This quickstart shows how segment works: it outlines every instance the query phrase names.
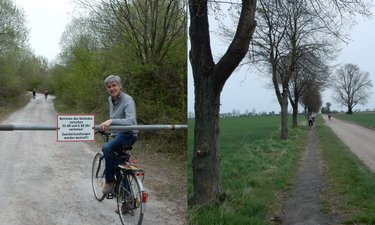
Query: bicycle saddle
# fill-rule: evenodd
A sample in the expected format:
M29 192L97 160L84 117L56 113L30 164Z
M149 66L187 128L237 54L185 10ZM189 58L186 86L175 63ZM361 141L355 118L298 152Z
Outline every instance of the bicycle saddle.
M120 151L127 151L132 150L132 146L122 146L120 149Z
M117 153L121 155L124 155L128 153L126 152L132 150L132 146L122 146L121 148L117 150Z

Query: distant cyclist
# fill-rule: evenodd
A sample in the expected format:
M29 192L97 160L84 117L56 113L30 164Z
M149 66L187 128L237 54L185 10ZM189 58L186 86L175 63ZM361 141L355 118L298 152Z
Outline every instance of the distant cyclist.
M44 91L45 99L47 99L48 95L48 90L46 88Z

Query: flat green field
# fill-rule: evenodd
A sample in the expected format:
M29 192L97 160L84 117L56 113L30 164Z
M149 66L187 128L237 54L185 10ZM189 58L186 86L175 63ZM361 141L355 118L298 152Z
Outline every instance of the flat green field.
M297 165L300 154L304 147L307 128L306 127L289 129L290 136L290 140L282 140L279 138L280 116L265 116L263 117L250 117L222 118L220 124L221 128L220 139L221 173L223 187L225 192L230 198L219 204L210 204L198 207L189 207L189 224L205 224L210 225L215 224L258 225L275 224L269 220L280 208L279 193L289 187L291 179L297 170ZM192 182L191 161L192 157L193 141L194 120L189 120L189 136L188 140L189 154L189 170L188 174L189 184L189 196L193 192Z
M375 128L375 112L363 113L345 114L333 114L332 116L336 117L336 118L349 121L360 124L360 125L365 126L371 128Z
M269 219L280 212L281 202L280 193L290 190L294 175L298 169L299 160L306 143L306 135L308 130L301 116L302 127L290 129L290 140L280 140L279 135L280 118L276 116L266 116L264 117L253 117L225 118L221 119L220 151L221 161L221 173L223 188L229 198L220 203L203 205L197 207L189 206L188 219L189 224L194 225L275 225ZM369 171L333 133L330 129L323 125L320 115L314 128L317 133L322 156L324 172L327 186L323 190L320 197L323 208L321 212L326 213L335 212L343 224L370 224L375 225L375 175ZM194 120L189 120L188 156L189 161L188 172L189 196L193 194L191 164L193 145ZM368 118L367 114L350 117Z

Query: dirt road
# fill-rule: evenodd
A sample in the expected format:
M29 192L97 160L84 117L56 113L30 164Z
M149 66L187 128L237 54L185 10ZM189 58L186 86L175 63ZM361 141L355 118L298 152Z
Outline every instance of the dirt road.
M359 126L352 123L346 122L336 119L332 117L330 122L326 116L322 116L325 120L326 125L331 128L336 135L341 139L360 160L363 161L366 166L373 172L375 172L375 132L374 130Z
M15 225L98 225L121 224L118 216L114 211L116 204L114 200L106 200L98 203L93 196L91 185L91 165L93 157L100 149L94 144L80 142L76 143L56 143L56 131L0 131L0 224ZM33 100L24 108L14 113L2 123L7 124L37 124L52 125L56 124L56 114L52 102L52 97L46 100L43 95L38 95L37 99ZM185 224L185 218L173 213L177 206L169 202L156 201L151 194L148 204L144 224ZM152 189L145 184L147 190L153 194Z
M281 216L282 220L282 224L289 225L331 225L340 224L339 220L333 213L325 214L321 212L322 206L320 202L320 197L321 191L325 186L326 182L322 172L322 163L316 135L314 130L309 130L307 144L301 163L301 167L294 182L294 185L290 192L286 193L283 197L283 207Z
M283 206L281 215L282 224L288 225L325 224L330 225L337 224L341 224L339 218L334 211L324 214L321 211L321 206L319 198L321 190L325 187L325 178L322 173L322 162L320 156L320 151L317 144L318 142L314 129L309 130L308 143L301 164L301 168L297 176L293 187L290 192L286 193L283 197ZM350 123L332 118L330 121L326 116L322 116L325 120L326 125L332 129L333 131L351 150L361 160L375 173L375 131Z

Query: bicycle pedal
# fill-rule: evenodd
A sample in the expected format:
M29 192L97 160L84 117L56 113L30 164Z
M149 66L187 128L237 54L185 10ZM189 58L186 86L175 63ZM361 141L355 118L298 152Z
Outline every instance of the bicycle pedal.
M107 194L106 198L109 199L113 199L114 198L114 194L112 193L108 193L110 194Z

